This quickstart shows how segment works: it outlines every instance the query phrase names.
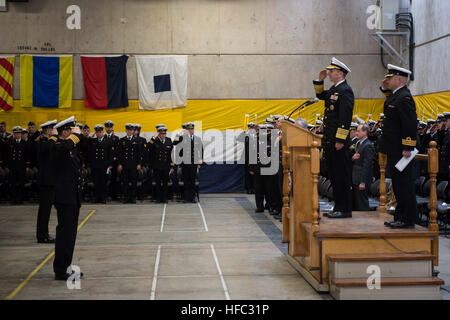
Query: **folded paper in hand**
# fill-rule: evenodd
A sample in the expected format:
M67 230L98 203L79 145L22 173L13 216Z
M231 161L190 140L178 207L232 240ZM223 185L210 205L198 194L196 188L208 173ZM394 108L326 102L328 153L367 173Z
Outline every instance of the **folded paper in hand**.
M413 159L418 152L418 151L415 147L413 151L411 151L411 156L407 158L406 157L402 157L397 163L395 166L396 167L398 171L402 172L405 168Z

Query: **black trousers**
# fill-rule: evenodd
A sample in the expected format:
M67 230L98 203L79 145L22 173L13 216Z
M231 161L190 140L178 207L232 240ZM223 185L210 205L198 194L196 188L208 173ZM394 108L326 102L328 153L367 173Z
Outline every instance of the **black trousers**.
M396 169L395 165L402 157L402 155L388 155L387 160L387 167L389 168L390 176L392 180L392 185L395 197L397 202L397 206L394 215L394 219L408 224L416 224L418 221L418 215L414 181L413 176L413 161L409 163L407 167L401 172Z
M123 196L125 201L135 201L136 199L137 187L137 170L136 168L126 169L128 168L123 168L122 172L121 172L123 192Z
M365 190L359 190L359 185L353 185L352 192L353 208L352 206L353 211L369 211L369 203L368 198L367 185Z
M245 188L248 192L256 190L255 189L255 180L254 175L251 175L249 165L244 165L244 180Z
M109 187L109 194L114 201L117 197L118 190L117 175L118 177L117 170L117 163L114 163L113 167L111 170L111 179Z
M352 212L352 201L351 178L351 160L349 148L345 146L339 151L335 149L334 143L326 146L324 149L324 156L326 160L327 171L333 190L333 195L335 204L334 211L347 212Z
M273 185L276 186L276 192L274 195L274 201L276 205L275 207L280 213L283 205L283 180L284 176L283 169L282 165L280 163L279 169L276 175L276 184Z
M106 167L104 168L92 168L92 176L94 185L94 189L95 201L99 201L101 202L106 200L107 184L107 175L106 171L107 169Z
M15 202L24 200L24 188L26 169L25 167L14 166L9 168L9 180L11 196L11 200Z
M195 199L195 182L197 174L197 165L193 164L183 164L182 167L182 171L184 186L184 200L190 202L194 201Z
M39 208L38 210L36 235L37 239L42 239L47 238L49 234L48 227L51 210L54 200L55 190L54 186L40 186Z
M153 173L156 186L156 196L159 201L163 202L167 201L168 195L168 190L169 168L165 168L163 169L153 169Z
M76 205L71 205L55 204L57 211L58 224L56 228L55 256L53 264L54 273L59 274L63 274L67 272L67 267L71 266L76 239L80 206Z
M256 172L255 177L255 198L256 206L259 210L264 208L264 198L268 206L272 208L276 208L276 204L274 200L274 196L273 191L274 191L273 184L276 183L276 175L262 175Z

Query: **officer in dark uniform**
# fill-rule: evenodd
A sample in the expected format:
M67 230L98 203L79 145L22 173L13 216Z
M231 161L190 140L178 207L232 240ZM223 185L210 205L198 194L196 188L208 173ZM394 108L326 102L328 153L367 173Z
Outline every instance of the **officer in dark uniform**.
M89 133L89 126L81 124L82 123L77 123L76 125L81 131L80 138L80 142L78 146L78 149L83 168L85 168L87 163L87 158L89 150L88 151L89 145L89 138L90 140Z
M55 259L54 257L53 267L55 275L55 280L66 280L75 272L70 268L71 264L76 240L78 221L82 198L81 191L81 163L78 148L81 136L79 127L75 127L75 119L73 116L55 125L59 136L54 146L55 192L55 206L57 210L58 224L56 228ZM80 278L83 274L75 274L75 278Z
M250 140L252 135L256 141L256 123L251 122L247 125L249 129L245 132L244 147L245 147L244 152L245 159L244 170L244 177L245 187L247 191L247 194L255 194L255 182L254 175L250 175L250 153L254 151L256 155L256 143L250 145Z
M167 137L167 127L157 127L158 134L151 138L149 142L150 146L150 152L151 158L150 162L152 166L154 179L156 184L156 193L159 203L167 203L168 185L169 174L173 172L173 168L174 164L171 159L171 155L173 147L173 144L171 139Z
M439 172L438 177L440 181L444 181L449 180L450 150L450 112L444 112L444 125L442 130L443 132L443 136L442 141L440 146L439 161Z
M38 243L54 243L55 239L49 235L48 226L52 206L54 202L55 188L54 153L54 148L57 137L53 135L53 127L57 124L57 120L53 120L40 125L42 132L37 143L37 156L38 176L37 181L39 188L39 206L37 218L37 224L36 235Z
M143 166L145 166L147 165L148 153L148 146L146 138L141 136L140 135L142 127L140 124L135 124L135 134L134 134L136 138L139 143L142 160L141 161Z
M33 168L37 166L37 140L41 133L36 129L36 125L34 122L30 121L28 124L28 139L27 141L29 146L30 154L30 168Z
M118 148L118 171L121 172L121 178L123 186L124 203L136 203L137 183L137 171L141 169L141 157L139 143L133 135L134 129L134 125L129 123L125 125L127 135L119 140Z
M112 161L111 178L109 189L109 193L112 199L112 200L116 200L117 196L118 189L117 178L118 157L117 153L117 149L119 141L119 137L114 134L113 125L114 127L114 122L110 120L106 120L104 124L106 133L104 134L105 138L109 139L111 143L112 155L113 163Z
M26 171L30 170L30 153L28 145L22 138L22 133L23 129L19 126L13 127L13 137L7 141L6 152L7 158L6 165L9 170L9 181L13 204L19 204L23 203L24 193L23 195Z
M89 150L88 163L91 170L94 184L95 202L98 203L106 203L107 175L107 171L112 169L112 165L113 159L112 160L113 147L111 139L105 138L104 133L104 125L98 124L94 126L96 138L90 139Z
M190 122L185 125L186 129L184 129L181 135L177 135L174 140L173 145L178 145L181 149L178 154L181 158L181 163L184 186L184 203L196 203L195 196L195 182L197 178L197 171L203 162L203 148L201 138L198 136L194 135L195 123Z
M274 202L276 205L273 211L274 218L282 222L283 193L283 183L284 175L282 163L282 121L284 120L289 122L295 125L295 121L287 116L276 115L272 117L275 121L274 128L278 130L278 136L275 143L278 145L279 162L279 166L278 171L275 176L275 183L272 185L274 198Z
M325 162L327 167L327 171L333 188L333 195L335 203L334 212L328 214L328 218L346 218L352 216L351 166L349 129L351 123L354 105L354 95L352 89L344 78L351 71L344 63L333 57L330 65L319 73L319 79L313 82L315 89L317 98L325 101L323 146ZM324 83L327 73L330 79L335 84L328 90L324 90Z
M139 124L135 124L134 127L134 135L136 138L139 144L139 152L141 156L141 160L140 160L142 168L143 167L147 167L148 165L148 146L146 138L141 136L140 135L141 130L142 126ZM144 192L146 189L143 185L142 187L137 194L137 196L139 200L143 200L144 198ZM142 172L142 184L144 184L145 180Z
M11 134L6 131L6 122L2 121L1 123L0 121L0 167L4 167L6 165L7 157L7 151L6 147L7 145L7 141L12 137Z
M266 175L262 174L261 169L266 167L270 167L270 162L267 164L262 164L261 159L261 154L265 153L270 159L271 155L271 130L275 128L270 124L259 125L257 136L257 159L256 164L250 164L250 174L255 175L255 200L256 206L255 213L264 212L264 199L270 208L276 208L274 201L273 189L274 191L273 184L277 182L274 175ZM267 135L267 138L263 137Z
M402 157L409 158L416 145L417 135L417 116L415 103L409 89L406 85L408 77L411 73L409 70L388 64L388 72L383 81L381 89L387 96L384 106L384 112L385 118L383 122L383 133L380 142L380 152L387 154L387 168L391 177L394 194L397 201L397 206L394 215L394 223L384 223L392 228L413 228L418 219L418 215L415 195L412 162L409 163L404 170L400 172L395 166Z

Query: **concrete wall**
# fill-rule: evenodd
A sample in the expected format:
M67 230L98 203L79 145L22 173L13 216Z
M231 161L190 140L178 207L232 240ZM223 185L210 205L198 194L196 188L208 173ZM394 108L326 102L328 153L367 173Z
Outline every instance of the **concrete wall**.
M376 0L130 0L31 0L27 3L9 3L9 13L0 13L0 27L2 34L0 53L39 53L45 43L50 43L55 53L74 53L74 99L82 99L84 95L79 54L115 54L126 53L132 56L128 64L129 96L132 100L138 97L134 54L189 54L188 99L253 99L306 98L314 96L311 80L316 77L319 70L327 65L333 55L344 61L352 70L349 79L357 98L380 98L378 87L384 72L379 59L379 49L376 44L368 35L366 8ZM67 30L66 25L66 9L71 3L81 6L81 30ZM19 98L19 84L16 76L15 97ZM18 46L31 46L31 50L19 50Z
M415 54L415 80L410 86L412 90L413 94L417 95L450 90L450 79L448 74L450 70L450 1L446 0L413 0L411 10L415 20L415 41L416 45Z

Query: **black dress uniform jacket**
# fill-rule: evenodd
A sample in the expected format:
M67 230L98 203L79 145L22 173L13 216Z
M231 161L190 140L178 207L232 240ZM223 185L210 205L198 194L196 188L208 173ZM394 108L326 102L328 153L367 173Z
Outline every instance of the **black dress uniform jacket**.
M409 89L405 86L388 96L384 104L384 113L385 117L383 121L383 131L380 142L380 151L385 154L390 155L401 155L403 150L407 150L412 151L416 147L417 133L417 119L415 103Z
M166 137L164 143L158 137L154 138L152 137L149 142L150 146L150 160L152 168L157 169L169 169L174 165L171 159L171 155L173 147L172 139Z
M81 171L82 165L79 152L77 145L80 141L81 135L77 134L73 134L67 139L58 138L55 144L55 156L54 160L55 166L55 203L59 204L77 206L81 206L81 200L82 198L81 193L82 189L81 182Z
M324 90L324 81L313 81L317 97L321 100L325 100L324 125L324 137L323 144L330 144L334 147L335 142L347 143L345 145L350 145L349 132L352 118L354 103L354 95L351 87L347 83L345 80L337 86L333 85L329 90Z
M97 138L90 140L89 150L88 163L91 168L105 168L112 165L113 158L112 156L113 150L112 141L108 139L103 137L104 138L100 140Z
M186 139L190 140L190 158L188 163L184 163L183 159L184 151L183 147L179 152L179 156L180 156L182 160L181 164L193 164L197 165L203 163L203 147L201 138L195 135L193 135L193 139L189 134L185 134L175 138L174 142L173 140L173 145L177 145L181 143L183 145L182 143L184 139Z
M142 156L141 153L140 145L136 137L131 137L131 140L127 135L119 140L117 151L118 160L119 164L123 166L124 169L136 169L137 165L141 165Z
M57 136L52 136L49 138L42 136L37 144L37 153L38 175L38 185L43 186L55 186L54 157L54 151L55 143L57 140Z

